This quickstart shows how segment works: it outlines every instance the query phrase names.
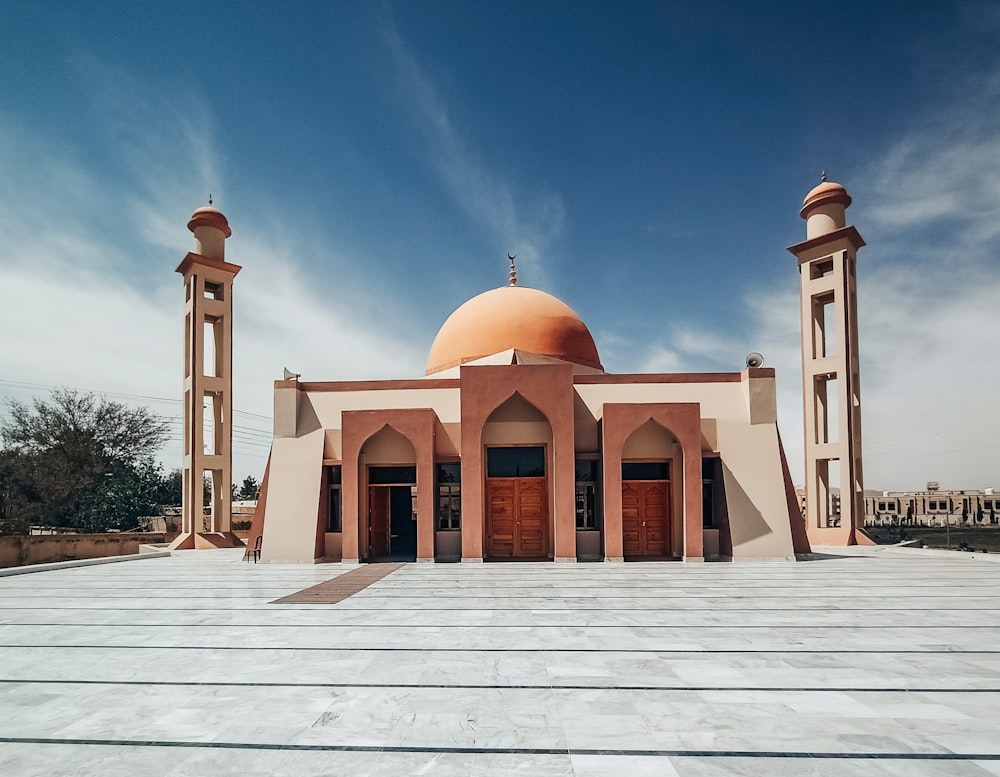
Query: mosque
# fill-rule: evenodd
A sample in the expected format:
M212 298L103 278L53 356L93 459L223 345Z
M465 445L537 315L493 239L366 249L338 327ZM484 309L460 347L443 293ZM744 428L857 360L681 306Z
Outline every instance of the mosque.
M290 373L274 384L273 440L250 541L259 544L261 561L301 563L405 560L421 562L546 561L592 561L790 559L810 551L809 530L839 532L843 516L824 515L822 527L803 522L777 427L775 371L752 363L738 373L610 374L604 370L596 344L584 320L564 302L543 291L519 285L512 257L508 284L466 300L444 322L429 349L425 375L402 380L302 381ZM217 353L231 349L231 280L240 267L226 263L223 251L230 227L220 212L203 208L191 220L197 248L182 264L187 278L201 266L224 274L211 280ZM801 215L809 220L810 239L793 248L808 283L837 273L816 274L802 268L815 259L830 261L823 247L861 238L843 220L849 198L839 184L823 183L808 195ZM215 397L218 437L222 438L228 401L228 363L220 356L208 393ZM223 519L208 532L191 531L201 523L194 514L178 547L199 547L229 531ZM198 461L200 439L185 462L185 472L221 470L226 457L224 438L212 464ZM197 364L201 327L189 325L189 365ZM226 514L225 494L217 488L217 516ZM831 375L830 354L822 353L824 375ZM198 383L197 367L184 386ZM193 413L204 403L190 401Z

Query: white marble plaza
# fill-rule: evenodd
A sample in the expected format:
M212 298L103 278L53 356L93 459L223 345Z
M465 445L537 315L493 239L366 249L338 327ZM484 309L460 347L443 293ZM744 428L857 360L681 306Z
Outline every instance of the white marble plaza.
M351 570L344 566L242 564L240 551L184 551L169 557L0 577L0 775L160 775L207 775L368 775L628 775L1000 775L1000 558L897 549L856 549L824 552L814 561L728 564L410 564L339 604L269 604L274 600Z

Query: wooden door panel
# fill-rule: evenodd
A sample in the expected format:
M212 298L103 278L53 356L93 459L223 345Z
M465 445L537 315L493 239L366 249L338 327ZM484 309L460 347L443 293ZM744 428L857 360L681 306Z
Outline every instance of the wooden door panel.
M641 539L640 532L638 530L629 532L623 532L623 556L635 556L642 555L642 549L643 547Z
M498 558L508 558L513 556L515 541L515 505L516 489L514 479L488 479L487 484L487 522L487 541L486 556Z
M391 532L390 509L390 488L383 486L370 486L369 491L369 533L368 554L369 558L378 558L390 556L390 536Z
M517 483L517 516L515 552L519 557L539 557L547 555L547 515L546 482L545 478L518 478Z
M525 557L541 557L547 555L546 528L541 521L528 521L522 520L517 527L517 555Z
M664 556L668 555L668 548L666 531L664 522L660 521L656 522L647 520L645 531L645 536L643 546L643 555L650 556Z
M641 490L634 482L624 481L622 485L622 521L623 543L623 554L627 556L640 555L642 550L641 529L641 513L640 506Z
M644 497L646 508L644 554L650 556L665 556L669 554L669 483L661 482L651 482L646 485Z

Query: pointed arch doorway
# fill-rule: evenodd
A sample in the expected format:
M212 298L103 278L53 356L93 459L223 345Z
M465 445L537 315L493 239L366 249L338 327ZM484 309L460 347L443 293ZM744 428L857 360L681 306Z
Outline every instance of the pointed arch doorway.
M545 560L552 557L550 542L552 533L548 475L550 450L552 445L552 429L547 417L533 404L516 391L489 415L484 425L482 439L485 446L485 468L484 557L493 560Z
M625 442L621 467L622 495L621 499L623 555L626 560L674 558L672 538L675 533L672 511L673 501L671 471L676 437L654 421L649 420L633 432Z
M368 561L415 561L417 553L417 484L415 451L408 438L389 425L385 425L381 430L369 437L361 447L361 459L366 462L367 498L367 514L360 544Z

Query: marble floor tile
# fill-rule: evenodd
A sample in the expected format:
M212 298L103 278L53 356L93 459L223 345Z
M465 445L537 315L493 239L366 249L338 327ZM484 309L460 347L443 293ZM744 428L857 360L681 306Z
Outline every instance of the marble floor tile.
M702 565L410 564L338 605L274 605L277 599L349 571L349 566L244 565L233 551L182 552L165 558L0 578L0 775L172 775L579 775L919 775L1000 776L1000 738L994 735L1000 685L1000 562L849 548L812 563Z

